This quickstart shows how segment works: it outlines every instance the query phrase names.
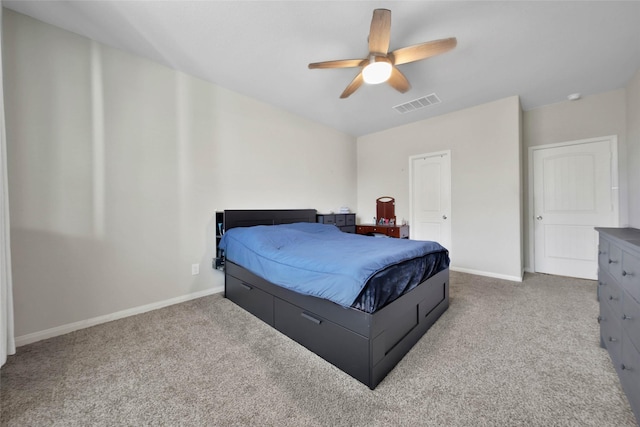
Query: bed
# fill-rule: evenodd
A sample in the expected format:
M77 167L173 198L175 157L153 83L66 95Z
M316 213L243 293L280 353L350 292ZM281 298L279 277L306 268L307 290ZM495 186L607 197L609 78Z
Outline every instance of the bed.
M362 289L353 289L359 293L352 306L344 304L351 296L334 296L341 292L321 291L318 296L303 289L296 289L296 272L285 271L293 290L276 283L281 279L270 281L262 270L255 265L263 262L249 260L230 247L225 260L225 297L367 386L373 390L447 309L449 304L449 280L448 253L438 253L439 261L430 262L436 267L429 267L416 283L406 287L401 294L379 301L371 306L362 305L372 280L368 280ZM305 223L316 223L316 211L311 209L300 210L225 210L224 215L225 234L231 241L231 235L237 236L246 230L236 230L235 234L228 231L238 227L250 227L270 232L265 240L276 239L286 230L300 229L306 232L309 228L324 233L328 231L320 228L332 226ZM352 237L372 246L382 240L400 240L361 236ZM376 276L393 276L395 271L376 268ZM350 287L350 279L344 278L344 287ZM338 238L347 238L337 230ZM319 258L330 255L318 253ZM276 225L281 227L253 227ZM441 260L446 256L446 264Z

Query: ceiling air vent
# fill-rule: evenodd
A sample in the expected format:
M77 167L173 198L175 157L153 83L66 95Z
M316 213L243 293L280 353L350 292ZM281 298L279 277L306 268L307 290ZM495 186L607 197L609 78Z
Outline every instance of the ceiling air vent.
M393 109L402 114L406 113L432 105L441 103L441 101L435 93L433 93L417 99L401 104L392 107Z

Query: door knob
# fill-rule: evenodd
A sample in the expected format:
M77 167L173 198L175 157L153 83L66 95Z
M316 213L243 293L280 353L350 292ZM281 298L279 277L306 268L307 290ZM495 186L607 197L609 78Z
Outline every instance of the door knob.
M537 220L542 220L543 218L543 217L539 215L537 216L536 217Z
M446 217L448 216L444 215L441 217L445 220L448 218Z

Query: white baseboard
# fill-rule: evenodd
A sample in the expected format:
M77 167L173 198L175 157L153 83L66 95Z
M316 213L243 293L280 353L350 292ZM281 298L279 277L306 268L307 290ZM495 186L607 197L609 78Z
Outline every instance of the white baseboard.
M16 347L18 347L78 330L115 320L158 309L224 291L224 287L220 286L209 289L162 301L132 308L105 315L68 324L21 336L15 338ZM505 275L471 269L455 267L450 267L450 270L460 272L501 279L518 282L522 282L523 278L521 277Z
M454 271L488 277L518 282L523 282L523 275L519 276L521 277L516 276L504 275L490 272L480 271L471 269L456 267L450 267L450 271Z
M105 315L55 327L21 336L15 338L15 343L17 347L25 345L42 340L69 333L78 330L115 320L143 313L198 298L225 291L223 286L219 286L213 288L189 294L174 298L128 309Z

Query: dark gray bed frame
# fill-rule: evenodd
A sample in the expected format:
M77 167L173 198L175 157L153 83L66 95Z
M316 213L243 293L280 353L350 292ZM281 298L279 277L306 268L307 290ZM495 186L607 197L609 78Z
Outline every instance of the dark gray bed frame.
M271 283L227 259L225 263L225 297L369 387L373 390L447 309L449 305L449 268L441 271L391 303L372 314L352 308L346 308L330 301L311 296L303 295ZM298 222L316 222L316 210L226 210L224 220L225 231L240 226L271 225Z

